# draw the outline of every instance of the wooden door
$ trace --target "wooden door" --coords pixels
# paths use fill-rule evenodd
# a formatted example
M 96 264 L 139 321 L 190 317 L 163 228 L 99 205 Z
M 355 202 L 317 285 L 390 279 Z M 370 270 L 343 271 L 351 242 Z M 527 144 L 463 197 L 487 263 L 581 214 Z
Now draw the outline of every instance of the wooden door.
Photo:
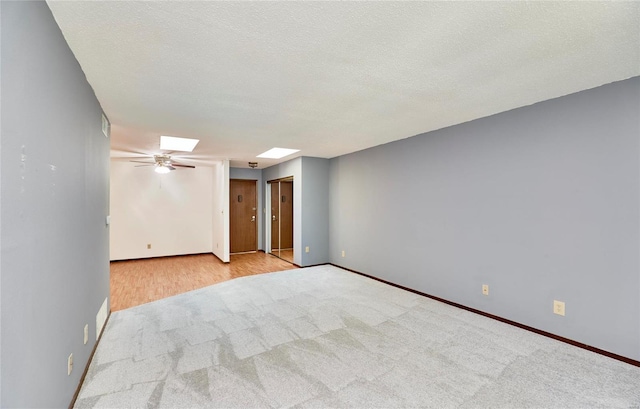
M 279 202 L 279 182 L 275 182 L 270 184 L 271 188 L 271 246 L 272 252 L 276 252 L 280 249 L 279 239 L 280 241 L 279 232 L 279 215 L 280 211 Z
M 257 192 L 255 180 L 246 180 L 230 179 L 230 252 L 235 253 L 257 251 Z
M 280 181 L 280 241 L 281 249 L 293 249 L 293 181 Z

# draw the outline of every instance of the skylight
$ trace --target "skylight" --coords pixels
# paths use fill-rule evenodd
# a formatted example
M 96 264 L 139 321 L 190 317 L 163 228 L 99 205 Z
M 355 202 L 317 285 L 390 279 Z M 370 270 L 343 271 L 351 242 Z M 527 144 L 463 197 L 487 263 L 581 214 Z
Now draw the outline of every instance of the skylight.
M 260 158 L 279 159 L 297 152 L 300 150 L 296 149 L 278 148 L 277 148 L 273 148 L 257 156 Z
M 177 151 L 192 152 L 196 145 L 198 144 L 199 140 L 195 139 L 184 138 L 169 136 L 160 136 L 160 149 L 162 150 Z

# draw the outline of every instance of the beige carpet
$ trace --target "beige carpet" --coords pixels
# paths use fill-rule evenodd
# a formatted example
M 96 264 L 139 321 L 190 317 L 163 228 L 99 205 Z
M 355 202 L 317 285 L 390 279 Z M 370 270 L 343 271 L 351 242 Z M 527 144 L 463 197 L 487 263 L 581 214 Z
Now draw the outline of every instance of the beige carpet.
M 79 408 L 275 408 L 297 407 L 324 408 L 420 407 L 447 408 L 640 408 L 640 368 L 580 349 L 329 266 L 323 266 L 241 278 L 112 314 L 75 405 Z

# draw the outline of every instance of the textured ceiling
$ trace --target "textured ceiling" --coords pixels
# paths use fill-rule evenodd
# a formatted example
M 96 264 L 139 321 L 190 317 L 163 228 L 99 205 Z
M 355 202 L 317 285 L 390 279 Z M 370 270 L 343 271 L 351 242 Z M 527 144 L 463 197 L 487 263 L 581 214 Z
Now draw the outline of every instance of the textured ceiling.
M 261 168 L 283 161 L 258 159 L 254 156 L 275 146 L 300 149 L 299 155 L 329 158 L 627 78 L 640 75 L 640 2 L 203 2 L 175 1 L 171 2 L 49 1 L 49 6 L 112 124 L 112 157 L 137 155 L 122 152 L 158 153 L 160 134 L 202 139 L 193 154 L 183 155 L 194 163 L 214 159 L 230 159 L 235 166 L 246 166 L 247 161 L 258 161 Z

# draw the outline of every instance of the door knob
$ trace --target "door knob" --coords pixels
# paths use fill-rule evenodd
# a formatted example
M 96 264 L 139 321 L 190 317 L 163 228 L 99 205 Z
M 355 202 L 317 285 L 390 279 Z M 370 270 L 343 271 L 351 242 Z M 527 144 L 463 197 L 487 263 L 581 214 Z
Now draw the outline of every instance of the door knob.
M 274 214 L 272 217 L 272 221 L 276 221 L 276 217 Z
M 255 222 L 255 219 L 256 217 L 257 216 L 253 215 L 251 221 L 254 222 Z

